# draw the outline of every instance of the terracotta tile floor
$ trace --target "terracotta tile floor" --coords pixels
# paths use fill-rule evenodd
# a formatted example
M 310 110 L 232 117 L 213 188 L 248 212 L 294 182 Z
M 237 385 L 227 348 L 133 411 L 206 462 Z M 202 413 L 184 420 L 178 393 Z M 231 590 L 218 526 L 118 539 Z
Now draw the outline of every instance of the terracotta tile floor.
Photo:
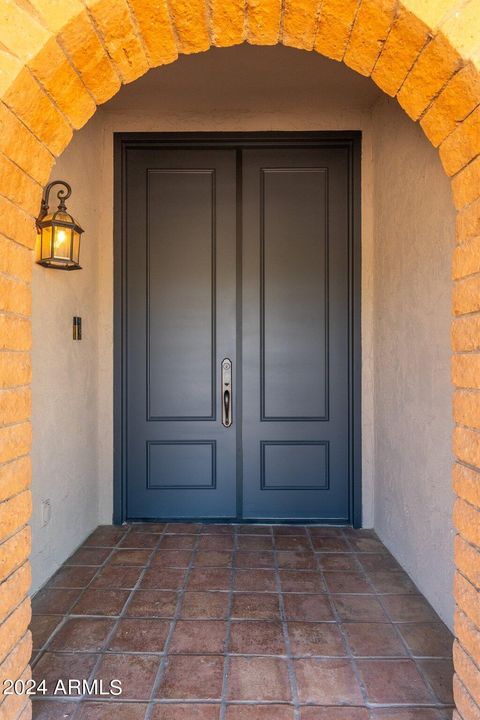
M 331 527 L 178 524 L 99 527 L 33 599 L 34 678 L 46 681 L 48 695 L 33 699 L 35 719 L 113 720 L 446 720 L 451 717 L 452 636 L 373 532 Z M 122 696 L 102 696 L 98 681 L 92 694 L 50 697 L 58 679 L 103 680 L 105 693 L 112 679 L 122 680 Z

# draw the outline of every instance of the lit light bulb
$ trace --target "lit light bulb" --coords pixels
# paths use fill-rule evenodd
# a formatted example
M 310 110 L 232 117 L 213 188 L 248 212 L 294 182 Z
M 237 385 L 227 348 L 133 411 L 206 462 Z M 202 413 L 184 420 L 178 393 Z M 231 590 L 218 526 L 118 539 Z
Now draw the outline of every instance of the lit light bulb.
M 61 229 L 60 229 L 55 233 L 56 237 L 54 245 L 55 245 L 55 250 L 57 250 L 65 243 L 66 239 L 66 234 L 65 230 Z

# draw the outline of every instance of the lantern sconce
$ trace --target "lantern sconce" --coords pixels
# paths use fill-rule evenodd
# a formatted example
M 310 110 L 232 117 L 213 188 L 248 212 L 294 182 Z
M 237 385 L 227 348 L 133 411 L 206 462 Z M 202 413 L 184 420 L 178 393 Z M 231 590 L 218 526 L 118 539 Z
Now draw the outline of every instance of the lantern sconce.
M 40 213 L 36 221 L 37 233 L 37 254 L 36 263 L 48 268 L 66 270 L 81 270 L 79 263 L 80 245 L 81 236 L 84 231 L 67 211 L 65 201 L 71 196 L 71 186 L 63 180 L 56 180 L 49 183 L 45 188 L 42 199 Z M 57 195 L 59 202 L 57 211 L 49 214 L 49 195 L 53 187 L 58 185 L 62 186 Z

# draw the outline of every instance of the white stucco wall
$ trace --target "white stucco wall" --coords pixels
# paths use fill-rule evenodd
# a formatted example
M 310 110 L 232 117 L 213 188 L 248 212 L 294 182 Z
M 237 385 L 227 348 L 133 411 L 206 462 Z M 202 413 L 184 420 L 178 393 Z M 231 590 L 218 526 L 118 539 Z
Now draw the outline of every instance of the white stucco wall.
M 446 623 L 453 627 L 453 532 L 451 516 L 453 493 L 451 485 L 451 416 L 450 343 L 451 289 L 450 272 L 455 220 L 449 182 L 441 167 L 437 153 L 426 140 L 421 130 L 402 113 L 394 101 L 382 99 L 373 113 L 375 265 L 374 359 L 375 421 L 375 527 L 380 537 L 406 570 Z
M 33 269 L 33 447 L 32 452 L 33 474 L 32 552 L 33 592 L 39 588 L 98 523 L 98 506 L 97 400 L 98 394 L 97 369 L 97 317 L 99 302 L 97 276 L 97 251 L 99 238 L 97 232 L 98 153 L 100 146 L 100 128 L 97 117 L 76 138 L 58 162 L 50 179 L 64 179 L 71 183 L 73 191 L 67 207 L 86 229 L 85 238 L 81 245 L 81 271 L 65 272 L 51 270 L 35 265 Z M 82 317 L 83 339 L 79 342 L 72 341 L 72 319 L 75 314 Z M 43 526 L 42 503 L 45 499 L 51 503 L 51 520 Z M 52 191 L 50 208 L 57 209 L 56 194 Z
M 97 523 L 112 522 L 113 480 L 113 131 L 361 130 L 363 134 L 362 161 L 362 428 L 363 516 L 366 528 L 375 525 L 384 540 L 447 622 L 451 619 L 450 456 L 450 390 L 448 374 L 449 271 L 453 208 L 438 159 L 418 128 L 392 103 L 379 99 L 379 92 L 369 81 L 330 61 L 287 48 L 232 48 L 184 58 L 127 86 L 76 135 L 52 174 L 72 182 L 74 192 L 69 206 L 86 228 L 82 249 L 83 272 L 63 273 L 34 268 L 34 478 L 33 549 L 34 589 L 39 587 Z M 76 345 L 71 339 L 71 318 L 76 313 L 84 318 L 84 340 Z M 50 525 L 41 528 L 41 500 L 50 497 L 53 510 Z M 412 360 L 419 342 L 429 346 L 417 367 Z M 61 429 L 61 446 L 55 452 L 47 442 Z M 416 346 L 407 353 L 411 338 L 405 327 L 415 328 Z M 425 197 L 424 189 L 435 188 L 434 199 Z M 410 250 L 399 259 L 396 252 L 404 245 Z M 434 268 L 426 283 L 425 262 Z M 417 441 L 421 430 L 430 445 Z M 428 498 L 429 515 L 420 513 Z M 442 533 L 441 543 L 432 533 Z

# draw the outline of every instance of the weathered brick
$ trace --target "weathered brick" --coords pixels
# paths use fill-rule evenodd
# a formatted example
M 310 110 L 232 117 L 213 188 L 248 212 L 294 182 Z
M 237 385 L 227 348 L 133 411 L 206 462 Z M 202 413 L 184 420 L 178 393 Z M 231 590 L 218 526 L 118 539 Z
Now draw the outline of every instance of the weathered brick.
M 0 102 L 0 150 L 33 178 L 42 185 L 47 182 L 54 162 L 54 157 L 48 150 L 2 102 Z
M 455 634 L 460 642 L 472 658 L 474 658 L 480 665 L 480 630 L 473 625 L 473 624 L 462 612 L 458 611 L 455 615 Z
M 453 408 L 454 414 L 454 419 L 456 423 L 468 426 L 476 429 L 480 429 L 480 393 L 475 390 L 456 390 L 454 394 Z
M 455 526 L 462 536 L 468 542 L 480 547 L 480 511 L 462 499 L 457 498 L 454 505 L 454 510 L 453 517 Z
M 21 605 L 17 607 L 13 613 L 0 625 L 0 661 L 3 661 L 12 650 L 18 642 L 19 638 L 23 637 L 27 630 L 31 617 L 30 599 L 26 598 Z
M 214 46 L 226 47 L 238 44 L 244 41 L 246 36 L 245 27 L 245 2 L 241 0 L 210 0 L 210 24 Z
M 259 45 L 276 45 L 279 40 L 282 0 L 246 0 L 247 18 L 247 39 L 250 44 Z
M 31 313 L 31 290 L 29 285 L 23 282 L 7 276 L 0 276 L 0 311 L 14 313 L 28 317 Z
M 454 642 L 453 656 L 456 673 L 464 686 L 468 688 L 469 692 L 476 703 L 480 704 L 480 673 L 473 663 L 471 659 L 459 645 L 458 642 Z
M 19 568 L 0 585 L 0 621 L 3 621 L 13 610 L 16 606 L 20 604 L 27 595 L 31 584 L 31 570 L 30 565 L 27 561 Z M 0 678 L 2 676 L 0 670 Z
M 464 540 L 462 536 L 458 535 L 455 538 L 455 563 L 457 568 L 476 588 L 480 588 L 480 553 L 479 549 L 473 546 Z M 478 633 L 477 641 L 480 641 L 480 633 Z M 477 651 L 480 653 L 480 643 Z M 478 658 L 480 661 L 480 655 L 479 653 Z
M 479 156 L 455 176 L 452 180 L 452 188 L 455 207 L 460 210 L 480 197 L 480 156 Z
M 461 427 L 455 427 L 453 435 L 453 446 L 455 455 L 459 460 L 475 467 L 480 468 L 480 432 Z
M 457 244 L 461 244 L 475 237 L 480 236 L 480 199 L 473 202 L 468 206 L 457 213 L 456 220 L 456 240 Z
M 458 68 L 461 59 L 443 36 L 439 34 L 427 44 L 406 79 L 397 96 L 398 102 L 412 119 L 417 120 L 425 110 Z
M 19 245 L 13 241 L 0 235 L 0 273 L 4 273 L 15 277 L 27 283 L 31 281 L 32 273 L 32 266 L 33 256 L 31 251 L 23 246 Z
M 413 13 L 400 6 L 397 16 L 372 73 L 372 79 L 381 89 L 392 97 L 396 95 L 401 86 L 428 39 L 428 27 Z
M 457 572 L 455 576 L 454 588 L 455 592 L 455 598 L 459 607 L 464 613 L 475 625 L 480 626 L 480 605 L 478 593 L 475 587 L 460 574 Z
M 420 0 L 402 0 L 402 4 L 410 11 L 414 13 L 431 29 L 435 29 L 444 18 L 447 13 L 451 10 L 452 0 Z
M 397 7 L 397 0 L 362 0 L 358 11 L 343 61 L 350 67 L 365 76 L 370 75 L 378 58 L 393 22 Z
M 0 350 L 16 350 L 27 351 L 31 349 L 32 339 L 31 323 L 28 319 L 15 316 L 0 314 Z
M 59 43 L 66 51 L 86 86 L 90 91 L 98 104 L 105 102 L 117 92 L 121 84 L 119 76 L 105 50 L 93 25 L 86 10 L 64 26 L 59 36 Z
M 11 201 L 22 206 L 30 215 L 35 216 L 39 211 L 42 194 L 42 187 L 28 175 L 5 156 L 0 154 L 0 192 Z
M 469 115 L 480 102 L 480 78 L 477 69 L 470 62 L 455 74 L 421 120 L 420 123 L 425 133 L 431 142 L 436 147 Z
M 30 490 L 26 490 L 0 504 L 0 537 L 4 538 L 9 536 L 18 531 L 21 527 L 27 523 L 30 518 L 31 512 L 31 507 L 32 503 Z
M 0 667 L 0 677 L 2 680 L 6 678 L 17 680 L 23 673 L 28 665 L 32 650 L 32 637 L 30 631 L 27 631 L 21 638 L 18 643 L 4 660 Z M 3 682 L 2 689 L 3 691 Z
M 326 56 L 336 60 L 342 60 L 345 52 L 355 18 L 356 12 L 359 4 L 359 0 L 325 0 L 322 4 L 321 10 L 314 47 L 316 51 Z
M 25 385 L 31 382 L 31 358 L 29 353 L 19 352 L 0 351 L 0 388 L 11 388 L 20 385 Z
M 480 473 L 474 470 L 458 463 L 455 463 L 453 470 L 453 484 L 456 494 L 475 506 L 480 507 Z
M 0 390 L 0 425 L 5 425 L 20 422 L 30 418 L 31 414 L 31 390 L 28 386 L 14 389 Z M 0 498 L 1 496 L 1 488 L 0 490 Z
M 14 55 L 24 61 L 28 60 L 40 51 L 49 38 L 50 34 L 46 28 L 33 17 L 31 13 L 26 11 L 12 0 L 0 0 L 0 44 Z
M 199 52 L 206 50 L 210 47 L 210 40 L 207 19 L 207 9 L 205 0 L 170 0 L 170 6 L 179 44 L 179 50 L 183 53 L 189 54 Z
M 0 195 L 0 233 L 9 238 L 31 249 L 35 246 L 36 234 L 34 218 L 28 214 L 18 206 Z
M 472 312 L 476 312 L 480 310 L 480 276 L 476 275 L 454 283 L 453 294 L 453 311 L 456 316 Z
M 148 70 L 149 66 L 142 43 L 137 35 L 127 2 L 123 0 L 85 0 L 91 12 L 103 38 L 109 54 L 124 82 L 129 83 L 141 76 Z
M 473 700 L 466 689 L 461 682 L 459 678 L 455 675 L 453 680 L 454 698 L 457 707 L 460 715 L 461 715 L 461 720 L 480 720 L 480 709 Z
M 178 57 L 178 53 L 175 35 L 171 21 L 166 0 L 154 0 L 150 2 L 143 0 L 130 0 L 130 5 L 135 15 L 151 65 L 156 66 L 174 61 Z
M 58 44 L 56 39 L 52 38 L 35 58 L 30 61 L 29 66 L 33 74 L 45 89 L 75 129 L 81 128 L 90 118 L 96 110 L 96 105 L 92 97 Z
M 6 697 L 0 705 L 0 720 L 32 720 L 32 704 L 31 699 L 22 695 L 17 695 L 13 694 Z M 27 666 L 19 679 L 25 682 L 31 679 L 31 671 L 30 666 Z
M 35 10 L 45 26 L 53 33 L 57 33 L 69 22 L 80 14 L 85 9 L 80 0 L 29 0 L 29 4 Z
M 8 462 L 20 456 L 30 452 L 32 435 L 30 422 L 26 422 L 15 425 L 0 427 L 0 463 Z M 0 537 L 2 537 L 2 532 L 0 526 Z M 0 517 L 3 514 L 0 508 Z
M 480 154 L 480 107 L 478 107 L 448 136 L 440 146 L 440 158 L 446 173 L 450 176 L 458 172 L 471 160 Z
M 31 459 L 28 455 L 17 459 L 9 463 L 0 466 L 0 502 L 16 495 L 30 487 L 32 474 Z
M 452 371 L 453 381 L 456 387 L 467 388 L 480 388 L 480 354 L 467 353 L 469 354 L 458 354 L 453 356 L 452 361 Z
M 455 280 L 466 277 L 475 273 L 480 272 L 480 236 L 472 239 L 462 244 L 457 246 L 453 252 L 453 264 L 452 273 Z
M 467 352 L 476 350 L 480 350 L 480 316 L 476 315 L 455 319 L 452 325 L 452 347 L 455 352 Z
M 0 97 L 3 97 L 4 94 L 10 86 L 21 70 L 23 66 L 21 61 L 17 58 L 13 56 L 8 52 L 4 51 L 0 45 Z
M 321 5 L 321 0 L 285 0 L 282 21 L 282 43 L 285 45 L 307 50 L 311 50 L 314 44 L 318 20 L 319 12 Z
M 19 532 L 0 544 L 0 581 L 9 576 L 15 569 L 23 564 L 28 558 L 31 548 L 31 531 L 30 526 L 26 526 Z

